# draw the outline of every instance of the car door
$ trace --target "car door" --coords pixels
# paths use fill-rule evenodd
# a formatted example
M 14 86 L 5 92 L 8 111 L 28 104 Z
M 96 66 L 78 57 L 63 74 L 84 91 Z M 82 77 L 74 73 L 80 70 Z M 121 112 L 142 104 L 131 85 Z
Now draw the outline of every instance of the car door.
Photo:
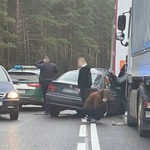
M 117 86 L 114 80 L 111 76 L 106 75 L 104 78 L 104 84 L 105 88 L 110 89 L 112 93 L 112 95 L 108 102 L 108 110 L 110 114 L 120 114 L 121 110 L 121 103 L 120 98 L 117 91 Z

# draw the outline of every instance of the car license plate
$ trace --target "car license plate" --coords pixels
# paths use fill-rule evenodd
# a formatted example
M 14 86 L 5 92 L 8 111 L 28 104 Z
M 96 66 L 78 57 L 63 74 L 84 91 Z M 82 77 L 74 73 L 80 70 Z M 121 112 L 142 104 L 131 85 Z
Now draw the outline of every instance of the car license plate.
M 145 115 L 146 113 L 146 118 L 150 118 L 150 111 L 146 111 L 146 112 Z
M 78 91 L 77 90 L 69 89 L 63 89 L 62 92 L 67 93 L 74 94 L 78 94 Z
M 70 89 L 63 89 L 62 91 L 66 93 L 74 93 L 74 90 Z
M 2 104 L 4 103 L 0 101 L 0 106 L 4 105 Z
M 21 94 L 25 94 L 25 90 L 18 90 L 18 93 Z

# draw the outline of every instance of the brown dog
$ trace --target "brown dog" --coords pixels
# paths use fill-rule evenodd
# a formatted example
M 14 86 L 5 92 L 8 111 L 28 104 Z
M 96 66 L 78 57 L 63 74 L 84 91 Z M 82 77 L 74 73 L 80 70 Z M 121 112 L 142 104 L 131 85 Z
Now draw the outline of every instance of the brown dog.
M 84 108 L 86 112 L 92 111 L 96 110 L 95 111 L 102 109 L 101 110 L 102 113 L 106 113 L 106 103 L 111 96 L 111 91 L 108 89 L 101 89 L 91 94 L 90 95 L 86 101 L 84 105 Z

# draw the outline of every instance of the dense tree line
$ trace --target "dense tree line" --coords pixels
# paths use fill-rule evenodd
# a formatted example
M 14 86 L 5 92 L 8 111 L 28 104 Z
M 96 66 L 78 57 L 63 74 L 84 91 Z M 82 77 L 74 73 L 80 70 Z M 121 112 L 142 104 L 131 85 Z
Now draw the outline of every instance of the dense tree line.
M 32 65 L 38 60 L 45 55 L 49 55 L 53 61 L 57 63 L 61 71 L 62 72 L 71 69 L 76 68 L 76 59 L 80 56 L 85 56 L 90 64 L 91 66 L 102 67 L 108 67 L 110 58 L 111 30 L 114 7 L 114 0 L 0 0 L 0 63 L 6 67 L 10 67 L 15 64 L 23 64 Z

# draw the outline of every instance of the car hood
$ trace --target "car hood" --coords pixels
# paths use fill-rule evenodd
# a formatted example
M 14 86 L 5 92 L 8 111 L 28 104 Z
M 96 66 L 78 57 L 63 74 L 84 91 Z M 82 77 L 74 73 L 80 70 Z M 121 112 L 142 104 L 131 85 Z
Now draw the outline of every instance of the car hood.
M 10 82 L 0 82 L 0 92 L 5 93 L 7 93 L 12 90 L 16 90 L 15 89 L 12 83 Z

